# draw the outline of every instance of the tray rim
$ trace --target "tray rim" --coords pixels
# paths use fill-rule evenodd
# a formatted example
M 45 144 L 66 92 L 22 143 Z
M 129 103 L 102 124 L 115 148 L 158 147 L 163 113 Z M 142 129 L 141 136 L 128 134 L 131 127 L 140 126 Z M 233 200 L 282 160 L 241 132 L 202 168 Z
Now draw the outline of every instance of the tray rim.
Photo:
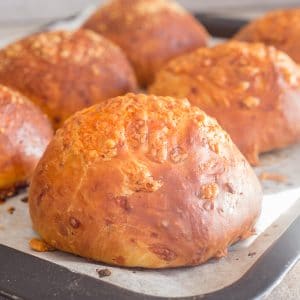
M 300 229 L 300 216 L 298 216 L 282 234 L 262 255 L 248 271 L 238 280 L 232 284 L 219 290 L 206 294 L 187 297 L 161 297 L 135 292 L 89 276 L 71 271 L 65 267 L 59 265 L 25 253 L 7 246 L 0 245 L 0 296 L 10 299 L 30 299 L 35 300 L 46 299 L 70 299 L 74 300 L 93 299 L 104 299 L 111 300 L 115 299 L 150 300 L 168 299 L 185 300 L 196 300 L 200 299 L 209 300 L 229 299 L 233 300 L 246 299 L 256 299 L 261 298 L 270 292 L 273 288 L 279 284 L 284 277 L 300 258 L 300 241 L 299 237 Z

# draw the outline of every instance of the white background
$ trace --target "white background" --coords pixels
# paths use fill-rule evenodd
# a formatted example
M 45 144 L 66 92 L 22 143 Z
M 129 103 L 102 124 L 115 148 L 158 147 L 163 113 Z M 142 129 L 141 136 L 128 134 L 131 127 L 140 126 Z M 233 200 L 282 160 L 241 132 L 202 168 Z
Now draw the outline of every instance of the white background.
M 64 17 L 68 15 L 76 13 L 90 4 L 98 4 L 105 2 L 104 0 L 26 0 L 0 0 L 0 23 L 10 23 L 11 21 L 18 22 L 32 22 L 33 20 L 38 21 L 60 17 Z M 179 2 L 190 9 L 202 11 L 206 11 L 231 12 L 239 12 L 244 14 L 253 10 L 262 9 L 269 9 L 274 7 L 291 6 L 300 5 L 300 0 L 179 0 Z

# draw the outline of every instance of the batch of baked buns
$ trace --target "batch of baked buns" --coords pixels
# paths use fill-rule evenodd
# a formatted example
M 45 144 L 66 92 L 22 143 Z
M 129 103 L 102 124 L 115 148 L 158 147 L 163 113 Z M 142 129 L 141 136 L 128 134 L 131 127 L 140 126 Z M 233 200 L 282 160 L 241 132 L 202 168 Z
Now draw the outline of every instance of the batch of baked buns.
M 256 222 L 261 212 L 262 189 L 251 165 L 258 165 L 260 153 L 289 146 L 300 140 L 300 66 L 300 9 L 272 12 L 250 23 L 229 41 L 213 47 L 208 47 L 210 37 L 205 29 L 194 17 L 173 1 L 161 0 L 114 0 L 101 7 L 76 32 L 61 31 L 37 33 L 14 43 L 0 51 L 0 198 L 12 196 L 20 187 L 29 185 L 29 208 L 34 229 L 46 243 L 57 249 L 101 262 L 128 267 L 161 268 L 195 265 L 226 255 L 229 246 L 254 234 Z

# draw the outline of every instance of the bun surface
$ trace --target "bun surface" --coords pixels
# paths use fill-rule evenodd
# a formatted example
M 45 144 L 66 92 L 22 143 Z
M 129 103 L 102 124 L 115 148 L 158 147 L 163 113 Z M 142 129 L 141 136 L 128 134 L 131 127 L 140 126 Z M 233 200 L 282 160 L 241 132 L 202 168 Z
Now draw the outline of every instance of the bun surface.
M 136 89 L 136 82 L 134 73 L 126 58 L 119 48 L 104 38 L 90 31 L 80 30 L 76 32 L 59 31 L 42 33 L 28 37 L 7 47 L 0 52 L 0 83 L 16 89 L 33 101 L 49 116 L 56 128 L 60 127 L 65 119 L 75 112 L 105 99 L 123 94 Z
M 252 169 L 220 126 L 197 107 L 192 107 L 187 100 L 177 100 L 170 97 L 162 97 L 128 94 L 96 105 L 75 114 L 57 132 L 36 169 L 29 193 L 30 212 L 34 228 L 46 242 L 58 249 L 110 264 L 132 267 L 159 268 L 195 265 L 202 263 L 213 257 L 225 256 L 228 245 L 251 234 L 256 220 L 260 213 L 262 195 L 260 185 Z
M 52 130 L 50 122 L 44 114 L 27 99 L 18 93 L 1 85 L 0 86 L 0 199 L 13 195 L 17 188 L 26 185 L 30 179 L 36 165 L 52 136 Z
M 191 15 L 173 1 L 161 0 L 114 0 L 101 7 L 90 17 L 84 25 L 84 27 L 95 31 L 110 39 L 120 46 L 126 53 L 136 72 L 140 85 L 145 86 L 152 82 L 154 75 L 164 63 L 174 57 L 206 45 L 208 40 L 208 35 L 204 27 Z
M 284 147 L 299 141 L 300 137 L 300 68 L 288 56 L 272 47 L 268 47 L 262 44 L 250 44 L 238 42 L 230 42 L 208 49 L 201 49 L 172 61 L 159 72 L 153 85 L 149 88 L 149 92 L 158 95 L 167 95 L 177 97 L 187 97 L 193 105 L 200 107 L 208 114 L 217 119 L 220 124 L 230 135 L 232 139 L 251 164 L 259 164 L 259 154 L 275 149 Z
M 235 36 L 234 39 L 242 41 L 255 42 L 261 42 L 265 44 L 274 46 L 278 49 L 285 52 L 298 63 L 300 63 L 300 9 L 289 9 L 285 10 L 279 10 L 270 12 L 258 19 L 251 22 L 240 30 Z

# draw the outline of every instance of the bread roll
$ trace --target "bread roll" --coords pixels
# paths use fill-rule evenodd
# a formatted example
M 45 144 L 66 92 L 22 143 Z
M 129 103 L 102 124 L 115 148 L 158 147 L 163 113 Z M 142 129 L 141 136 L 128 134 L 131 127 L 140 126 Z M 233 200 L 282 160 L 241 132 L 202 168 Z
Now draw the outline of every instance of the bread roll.
M 300 63 L 300 9 L 287 9 L 283 10 L 273 11 L 258 19 L 251 22 L 240 30 L 235 36 L 234 39 L 242 41 L 255 42 L 261 42 L 270 45 L 275 46 L 276 48 L 285 52 L 298 63 Z
M 211 116 L 216 118 L 220 124 L 230 135 L 233 140 L 251 164 L 255 165 L 259 164 L 259 154 L 275 149 L 285 147 L 300 140 L 300 69 L 288 56 L 272 47 L 268 47 L 261 44 L 250 44 L 238 42 L 231 42 L 208 49 L 200 49 L 190 54 L 179 58 L 172 61 L 159 72 L 154 83 L 150 88 L 148 92 L 159 95 L 168 95 L 178 97 L 188 97 L 192 104 L 198 106 Z
M 187 52 L 207 44 L 208 35 L 204 27 L 191 15 L 173 1 L 163 0 L 113 0 L 106 5 L 98 9 L 87 21 L 84 25 L 84 27 L 95 31 L 110 39 L 120 46 L 126 53 L 136 72 L 140 85 L 144 87 L 152 82 L 154 75 L 163 64 L 170 59 Z
M 44 114 L 27 99 L 18 93 L 0 85 L 0 199 L 13 195 L 18 188 L 27 184 L 32 175 L 34 169 L 52 136 L 52 130 L 50 122 Z
M 75 114 L 57 132 L 36 169 L 29 193 L 30 212 L 34 227 L 46 242 L 58 249 L 110 264 L 131 267 L 160 268 L 194 265 L 202 263 L 213 257 L 220 257 L 225 255 L 229 245 L 250 235 L 256 220 L 260 213 L 262 195 L 259 183 L 252 169 L 220 126 L 197 107 L 192 107 L 187 100 L 179 100 L 169 97 L 162 97 L 128 94 L 99 104 Z
M 126 58 L 118 47 L 104 38 L 90 31 L 82 30 L 75 32 L 66 32 L 62 31 L 42 33 L 28 37 L 9 46 L 0 52 L 0 83 L 17 89 L 37 104 L 51 119 L 55 128 L 60 127 L 64 120 L 76 111 L 111 97 L 117 96 L 136 89 L 136 83 L 135 76 Z

